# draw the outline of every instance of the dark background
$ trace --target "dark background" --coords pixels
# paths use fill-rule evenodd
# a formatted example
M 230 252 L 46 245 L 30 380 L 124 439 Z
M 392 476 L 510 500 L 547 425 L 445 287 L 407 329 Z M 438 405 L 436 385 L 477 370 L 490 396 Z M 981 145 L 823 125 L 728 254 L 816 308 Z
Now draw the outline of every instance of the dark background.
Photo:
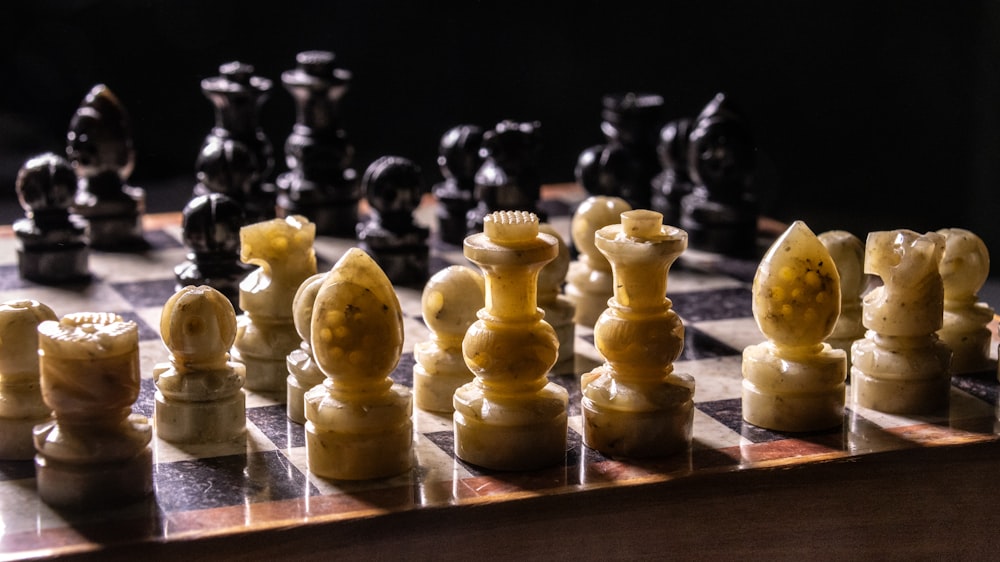
M 840 227 L 862 236 L 872 229 L 966 227 L 980 234 L 994 250 L 1000 246 L 1000 19 L 1000 2 L 854 2 L 694 1 L 642 2 L 568 1 L 439 2 L 35 0 L 16 7 L 6 2 L 0 9 L 0 174 L 3 208 L 17 216 L 13 179 L 19 166 L 33 153 L 64 150 L 65 131 L 74 110 L 94 83 L 106 83 L 131 113 L 138 158 L 131 184 L 147 187 L 150 210 L 178 210 L 190 193 L 199 144 L 214 122 L 211 104 L 201 95 L 199 80 L 217 74 L 219 64 L 238 59 L 277 83 L 260 119 L 279 156 L 295 116 L 292 101 L 280 84 L 280 73 L 293 67 L 296 52 L 312 49 L 332 50 L 355 78 L 343 102 L 344 126 L 356 148 L 359 173 L 378 156 L 397 153 L 420 163 L 429 183 L 440 179 L 434 162 L 441 133 L 460 122 L 491 126 L 502 119 L 541 120 L 544 138 L 543 170 L 545 182 L 571 182 L 578 152 L 603 140 L 599 129 L 601 96 L 610 92 L 645 91 L 665 96 L 668 118 L 696 115 L 717 91 L 724 91 L 748 116 L 758 145 L 758 188 L 766 213 L 784 221 L 803 219 L 817 232 Z

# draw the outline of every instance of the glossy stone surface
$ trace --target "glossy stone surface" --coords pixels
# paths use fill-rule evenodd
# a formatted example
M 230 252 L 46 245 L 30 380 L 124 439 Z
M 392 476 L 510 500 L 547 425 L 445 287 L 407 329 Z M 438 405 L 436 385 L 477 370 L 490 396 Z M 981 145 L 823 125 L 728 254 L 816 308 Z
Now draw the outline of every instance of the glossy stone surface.
M 869 232 L 866 243 L 865 272 L 881 277 L 882 285 L 867 294 L 863 301 L 863 322 L 868 331 L 864 339 L 856 341 L 852 348 L 851 386 L 854 402 L 861 406 L 888 413 L 905 414 L 924 414 L 943 410 L 948 407 L 952 351 L 937 336 L 936 331 L 943 327 L 944 285 L 939 268 L 945 251 L 945 236 L 933 232 L 922 234 L 907 230 Z
M 681 229 L 663 224 L 661 213 L 647 210 L 632 210 L 621 214 L 621 223 L 600 228 L 595 237 L 597 247 L 612 265 L 614 273 L 614 295 L 594 327 L 595 345 L 607 361 L 600 368 L 581 375 L 584 443 L 610 457 L 635 458 L 663 457 L 686 450 L 691 443 L 695 382 L 691 376 L 674 372 L 673 362 L 679 357 L 684 345 L 684 325 L 666 297 L 668 269 L 686 248 L 687 236 Z
M 0 460 L 31 460 L 35 453 L 31 432 L 34 426 L 48 421 L 51 417 L 51 409 L 43 401 L 40 386 L 40 382 L 37 327 L 41 322 L 58 320 L 56 314 L 46 305 L 34 300 L 13 300 L 0 303 Z
M 952 374 L 980 372 L 990 368 L 990 348 L 991 333 L 987 326 L 993 319 L 994 311 L 987 303 L 979 301 L 978 293 L 989 276 L 990 262 L 988 249 L 982 239 L 974 233 L 965 229 L 951 228 L 937 231 L 945 237 L 945 249 L 940 268 L 944 290 L 944 313 L 942 327 L 937 333 L 939 337 L 953 351 Z
M 760 263 L 753 285 L 753 312 L 757 325 L 768 341 L 745 348 L 743 354 L 742 410 L 745 421 L 764 428 L 781 431 L 816 431 L 840 425 L 843 420 L 847 371 L 846 353 L 823 342 L 833 331 L 839 315 L 841 299 L 839 273 L 829 252 L 816 235 L 802 221 L 795 221 L 773 244 Z
M 486 301 L 477 321 L 470 327 L 463 342 L 463 353 L 467 364 L 476 377 L 474 381 L 459 388 L 454 396 L 455 455 L 469 463 L 496 470 L 525 470 L 554 465 L 565 459 L 568 395 L 565 389 L 547 380 L 546 375 L 557 359 L 558 341 L 553 328 L 542 319 L 543 313 L 537 306 L 537 282 L 540 269 L 558 255 L 558 245 L 553 237 L 540 233 L 538 217 L 525 211 L 497 211 L 484 218 L 484 232 L 467 238 L 464 247 L 465 256 L 482 270 L 486 280 Z
M 828 250 L 838 271 L 841 289 L 841 305 L 839 318 L 831 334 L 826 340 L 833 348 L 842 350 L 848 355 L 848 367 L 850 367 L 850 350 L 854 341 L 864 337 L 865 329 L 862 323 L 862 296 L 868 285 L 868 277 L 864 272 L 864 244 L 857 236 L 845 231 L 835 230 L 825 232 L 818 235 L 819 240 Z
M 400 305 L 391 283 L 375 262 L 363 251 L 352 247 L 334 266 L 324 279 L 315 299 L 311 325 L 311 343 L 316 362 L 327 377 L 325 381 L 305 393 L 306 441 L 309 470 L 317 476 L 340 480 L 362 480 L 392 476 L 409 470 L 412 464 L 412 397 L 409 389 L 392 381 L 389 376 L 399 361 L 403 342 L 403 325 Z
M 567 273 L 564 291 L 576 308 L 574 320 L 577 324 L 592 328 L 607 306 L 608 299 L 613 296 L 613 281 L 612 268 L 606 257 L 597 248 L 594 241 L 595 233 L 602 227 L 619 223 L 621 214 L 633 208 L 622 198 L 606 196 L 590 196 L 577 207 L 571 222 L 571 237 L 579 255 L 578 259 L 570 263 Z
M 230 360 L 229 351 L 236 336 L 236 314 L 226 296 L 208 286 L 187 286 L 176 293 L 165 303 L 161 314 L 160 329 L 163 342 L 171 354 L 171 361 L 153 366 L 153 377 L 157 390 L 155 397 L 155 427 L 158 438 L 175 443 L 197 444 L 228 441 L 244 437 L 246 429 L 245 395 L 242 390 L 245 380 L 245 365 Z

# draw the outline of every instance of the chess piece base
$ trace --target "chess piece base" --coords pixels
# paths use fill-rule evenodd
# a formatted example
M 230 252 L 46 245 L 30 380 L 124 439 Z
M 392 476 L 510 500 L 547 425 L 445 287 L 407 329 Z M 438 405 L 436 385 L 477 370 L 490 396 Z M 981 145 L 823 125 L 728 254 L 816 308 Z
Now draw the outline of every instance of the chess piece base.
M 951 380 L 950 365 L 951 350 L 937 338 L 876 336 L 878 340 L 867 338 L 856 341 L 852 348 L 851 389 L 853 401 L 860 406 L 891 414 L 928 414 L 946 410 L 949 404 Z
M 658 458 L 668 456 L 688 449 L 692 440 L 694 380 L 688 375 L 671 374 L 662 381 L 653 384 L 645 383 L 632 384 L 614 379 L 608 372 L 609 367 L 605 365 L 584 376 L 584 386 L 582 403 L 583 423 L 583 440 L 587 446 L 613 458 Z
M 289 375 L 286 380 L 287 391 L 286 400 L 287 417 L 295 423 L 306 424 L 304 409 L 304 399 L 305 393 L 315 386 L 320 384 L 327 379 L 309 355 L 300 348 L 290 353 L 286 362 Z
M 412 467 L 413 424 L 412 419 L 412 395 L 407 387 L 394 383 L 382 396 L 341 396 L 327 381 L 306 393 L 305 400 L 307 462 L 310 472 L 320 477 L 337 480 L 363 480 L 389 477 L 403 473 Z
M 416 364 L 413 369 L 413 388 L 415 404 L 417 408 L 425 411 L 443 413 L 450 413 L 454 411 L 453 397 L 456 390 L 462 386 L 472 381 L 474 377 L 471 371 L 465 370 L 452 373 L 446 372 L 429 373 L 422 365 Z
M 18 264 L 20 276 L 25 279 L 42 283 L 59 283 L 79 281 L 85 281 L 90 278 L 89 265 L 89 252 L 87 246 L 83 243 L 59 245 L 45 250 L 37 249 L 32 250 L 18 249 Z
M 147 446 L 137 456 L 121 461 L 79 464 L 55 461 L 40 453 L 35 456 L 36 477 L 39 496 L 47 504 L 54 507 L 84 509 L 119 506 L 135 503 L 150 495 L 153 490 L 152 467 L 152 450 Z
M 51 416 L 47 415 L 39 418 L 28 418 L 14 419 L 0 418 L 0 460 L 31 460 L 35 455 L 35 448 L 33 440 L 33 426 L 52 420 Z
M 471 383 L 456 390 L 454 401 L 455 410 L 454 417 L 455 454 L 464 461 L 488 469 L 509 471 L 541 469 L 564 462 L 566 453 L 568 392 L 554 383 L 549 383 L 533 397 L 519 397 L 515 400 L 491 399 L 485 397 L 477 383 Z
M 246 433 L 245 395 L 241 391 L 237 394 L 224 399 L 193 402 L 166 399 L 158 390 L 155 394 L 155 426 L 158 437 L 170 442 L 192 444 L 225 442 L 239 438 Z
M 777 431 L 795 432 L 818 431 L 842 425 L 846 393 L 846 354 L 827 345 L 819 353 L 800 358 L 784 357 L 775 352 L 771 343 L 748 346 L 743 352 L 742 413 L 744 421 L 760 427 Z

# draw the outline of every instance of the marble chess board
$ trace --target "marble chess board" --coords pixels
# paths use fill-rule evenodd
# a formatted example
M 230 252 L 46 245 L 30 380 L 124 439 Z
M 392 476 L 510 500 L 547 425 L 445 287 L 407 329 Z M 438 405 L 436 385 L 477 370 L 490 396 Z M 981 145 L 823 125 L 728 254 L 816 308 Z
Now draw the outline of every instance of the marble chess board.
M 848 406 L 842 428 L 809 434 L 787 434 L 765 430 L 743 423 L 740 410 L 741 349 L 763 339 L 752 316 L 750 285 L 755 264 L 695 259 L 678 262 L 671 271 L 667 294 L 686 325 L 686 345 L 675 371 L 692 375 L 696 381 L 694 435 L 691 452 L 659 461 L 638 463 L 606 458 L 581 444 L 579 374 L 601 363 L 589 328 L 576 327 L 576 373 L 551 377 L 570 393 L 570 419 L 565 463 L 547 469 L 523 473 L 500 473 L 476 468 L 454 457 L 451 417 L 414 410 L 414 470 L 395 478 L 364 482 L 334 482 L 312 476 L 307 469 L 304 428 L 287 419 L 284 404 L 248 391 L 246 441 L 194 447 L 175 446 L 153 437 L 155 495 L 142 504 L 106 511 L 60 512 L 41 502 L 36 494 L 33 462 L 0 461 L 0 560 L 84 553 L 112 553 L 119 549 L 267 532 L 288 527 L 337 525 L 416 510 L 455 510 L 488 502 L 515 502 L 538 495 L 585 493 L 590 490 L 637 486 L 698 476 L 815 463 L 917 447 L 944 447 L 998 440 L 997 381 L 996 370 L 954 378 L 950 410 L 935 417 L 906 418 Z M 142 254 L 92 252 L 89 265 L 95 278 L 89 284 L 56 288 L 33 284 L 18 277 L 14 236 L 0 233 L 0 300 L 31 298 L 47 303 L 58 315 L 81 311 L 114 312 L 139 324 L 143 390 L 134 410 L 152 418 L 154 386 L 150 375 L 155 364 L 168 359 L 158 331 L 161 308 L 174 289 L 173 268 L 185 258 L 177 215 L 148 216 L 146 235 L 152 249 Z M 419 289 L 397 289 L 404 313 L 406 332 L 404 354 L 392 376 L 398 383 L 412 384 L 413 345 L 429 337 L 421 317 Z M 328 269 L 353 242 L 320 237 L 315 244 L 321 270 Z M 546 201 L 552 224 L 568 238 L 570 202 Z M 434 267 L 466 262 L 460 248 L 438 245 L 432 248 Z

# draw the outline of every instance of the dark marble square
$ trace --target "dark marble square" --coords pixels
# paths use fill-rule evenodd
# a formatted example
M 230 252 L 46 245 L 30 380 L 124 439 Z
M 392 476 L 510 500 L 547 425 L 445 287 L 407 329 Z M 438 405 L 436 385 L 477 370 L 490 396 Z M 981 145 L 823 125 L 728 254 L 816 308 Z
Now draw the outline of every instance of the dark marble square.
M 152 280 L 111 283 L 112 287 L 125 299 L 135 307 L 152 307 L 157 306 L 162 307 L 165 303 L 175 292 L 175 281 L 172 276 L 168 279 L 156 279 Z
M 156 386 L 152 379 L 142 378 L 140 381 L 140 392 L 138 397 L 132 408 L 132 413 L 140 414 L 152 419 L 154 415 Z
M 407 352 L 402 354 L 396 367 L 390 375 L 390 378 L 396 383 L 404 385 L 412 388 L 413 374 L 413 368 L 415 364 L 413 353 Z
M 673 304 L 673 309 L 687 322 L 692 322 L 752 317 L 752 293 L 749 288 L 741 287 L 679 293 L 668 295 Z
M 31 285 L 31 283 L 23 279 L 20 275 L 19 266 L 15 265 L 4 265 L 0 266 L 0 290 L 10 290 L 23 288 Z
M 137 326 L 139 338 L 140 341 L 161 340 L 159 332 L 147 323 L 133 311 L 119 311 L 118 313 L 124 320 L 136 322 Z
M 184 245 L 165 231 L 161 229 L 144 231 L 143 236 L 151 250 L 157 251 L 180 248 Z
M 306 439 L 304 426 L 294 422 L 288 418 L 286 405 L 281 404 L 269 406 L 247 408 L 247 418 L 271 441 L 280 449 L 285 449 L 297 447 L 302 447 L 306 445 Z
M 574 374 L 562 374 L 558 375 L 549 375 L 549 380 L 561 386 L 566 389 L 569 395 L 568 414 L 571 417 L 581 414 L 581 404 L 582 392 L 580 384 L 580 377 Z
M 213 457 L 159 464 L 154 467 L 154 481 L 157 503 L 164 512 L 189 511 L 238 505 L 246 503 L 271 502 L 301 497 L 306 493 L 314 496 L 319 492 L 309 483 L 307 477 L 278 451 L 267 451 L 250 454 Z
M 952 378 L 952 384 L 957 388 L 966 392 L 971 395 L 992 405 L 996 406 L 998 399 L 998 389 L 1000 389 L 1000 382 L 997 378 L 996 372 L 990 371 L 991 372 L 965 375 L 957 375 Z
M 35 465 L 33 460 L 19 460 L 15 461 L 9 460 L 0 460 L 0 481 L 26 479 L 35 477 Z
M 742 400 L 738 398 L 695 403 L 695 407 L 740 435 L 752 443 L 765 443 L 791 439 L 799 439 L 827 441 L 829 436 L 839 436 L 842 432 L 842 427 L 838 426 L 827 430 L 806 432 L 781 432 L 762 428 L 744 421 L 742 417 Z M 849 410 L 845 415 L 850 415 Z
M 693 326 L 685 325 L 685 344 L 681 356 L 677 359 L 681 361 L 715 358 L 718 357 L 736 355 L 741 355 L 742 351 L 734 348 L 727 344 L 709 335 Z

